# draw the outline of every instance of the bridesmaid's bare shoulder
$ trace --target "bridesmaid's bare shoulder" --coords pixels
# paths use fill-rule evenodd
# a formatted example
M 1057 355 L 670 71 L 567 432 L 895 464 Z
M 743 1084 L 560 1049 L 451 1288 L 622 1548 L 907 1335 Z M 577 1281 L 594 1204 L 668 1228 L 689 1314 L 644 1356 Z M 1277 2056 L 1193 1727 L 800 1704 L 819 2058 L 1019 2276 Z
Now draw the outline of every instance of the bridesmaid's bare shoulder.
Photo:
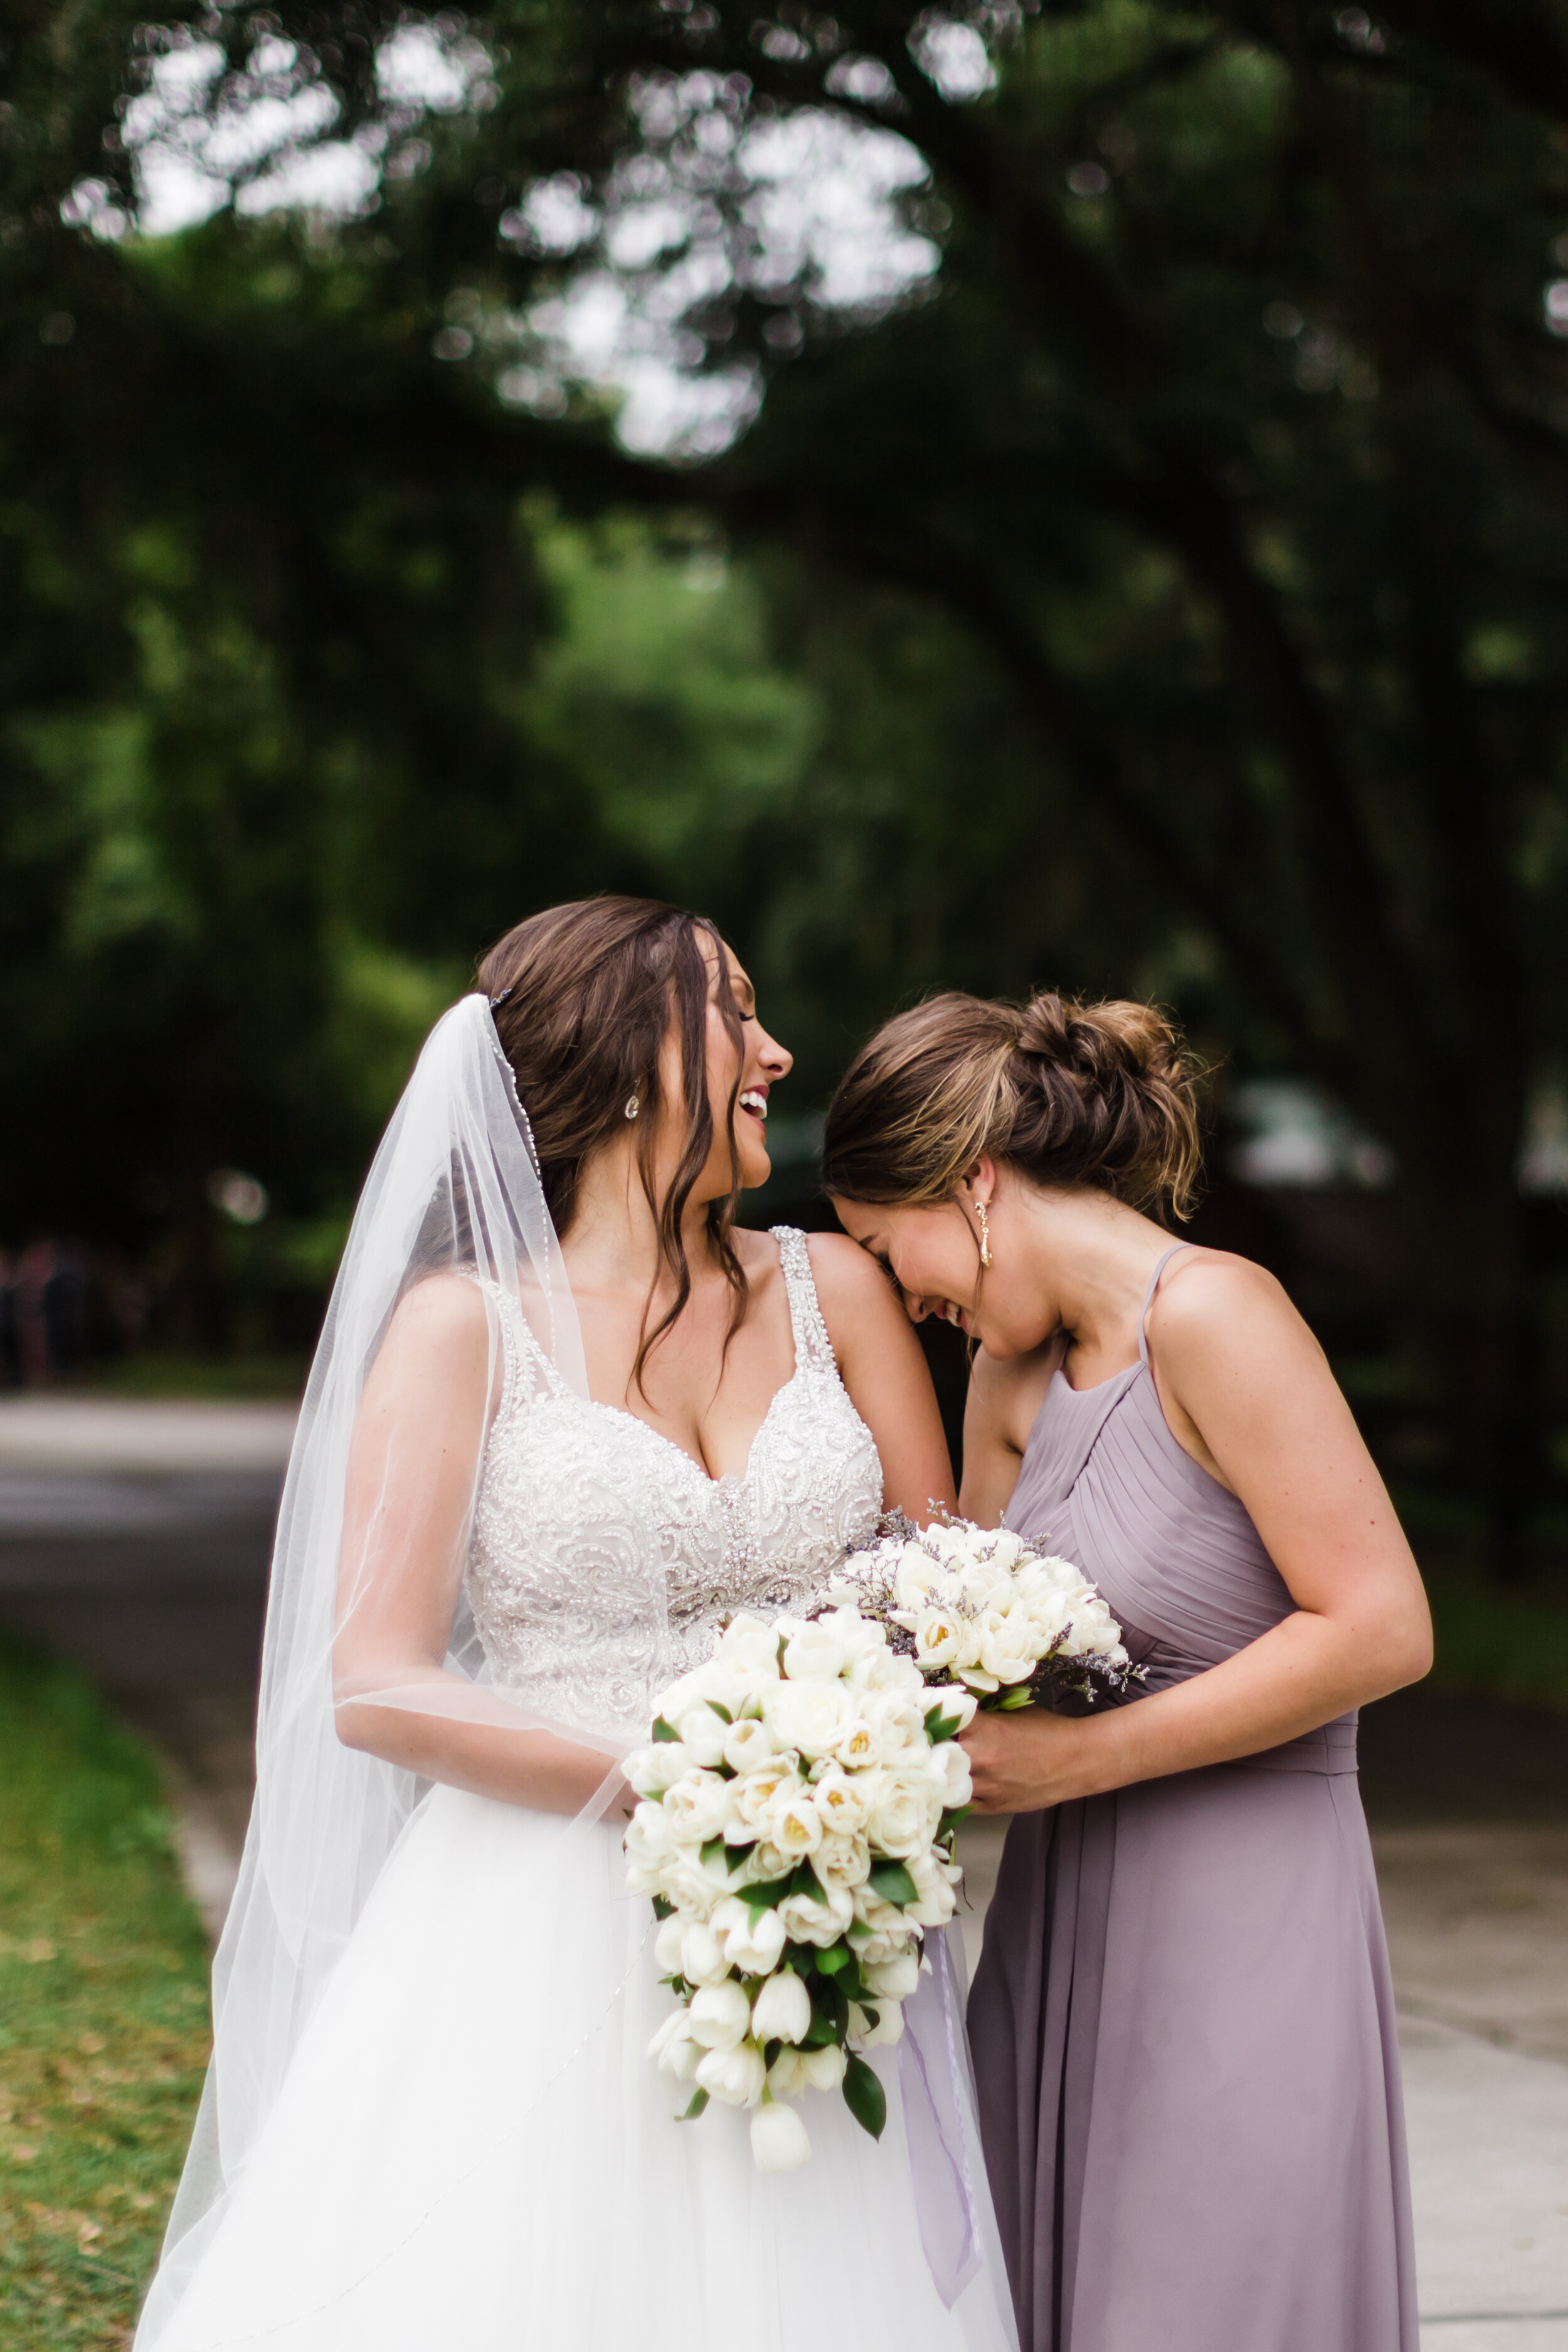
M 1194 1246 L 1173 1258 L 1161 1282 L 1144 1322 L 1151 1350 L 1174 1369 L 1198 1353 L 1208 1354 L 1215 1349 L 1292 1337 L 1310 1339 L 1309 1330 L 1279 1280 L 1264 1267 L 1237 1254 Z

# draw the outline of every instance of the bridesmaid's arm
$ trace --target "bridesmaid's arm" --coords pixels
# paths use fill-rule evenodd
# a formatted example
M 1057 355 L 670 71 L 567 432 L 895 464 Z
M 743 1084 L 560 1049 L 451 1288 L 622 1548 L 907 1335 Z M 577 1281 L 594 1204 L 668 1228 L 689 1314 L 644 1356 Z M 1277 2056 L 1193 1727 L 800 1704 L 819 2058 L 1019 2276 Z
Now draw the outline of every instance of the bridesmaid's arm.
M 956 1485 L 930 1373 L 920 1343 L 888 1277 L 867 1254 L 843 1234 L 810 1234 L 807 1246 L 821 1309 L 846 1389 L 877 1444 L 883 1470 L 885 1508 L 900 1509 L 921 1526 L 931 1519 L 934 1504 L 954 1508 Z
M 1244 1502 L 1297 1607 L 1280 1623 L 1227 1660 L 1173 1688 L 1096 1717 L 980 1715 L 966 1735 L 980 1811 L 1025 1811 L 1264 1751 L 1421 1677 L 1432 1664 L 1431 1622 L 1418 1571 L 1383 1484 L 1318 1344 L 1273 1277 L 1243 1260 L 1204 1257 L 1173 1268 L 1147 1321 L 1161 1402 L 1178 1442 Z

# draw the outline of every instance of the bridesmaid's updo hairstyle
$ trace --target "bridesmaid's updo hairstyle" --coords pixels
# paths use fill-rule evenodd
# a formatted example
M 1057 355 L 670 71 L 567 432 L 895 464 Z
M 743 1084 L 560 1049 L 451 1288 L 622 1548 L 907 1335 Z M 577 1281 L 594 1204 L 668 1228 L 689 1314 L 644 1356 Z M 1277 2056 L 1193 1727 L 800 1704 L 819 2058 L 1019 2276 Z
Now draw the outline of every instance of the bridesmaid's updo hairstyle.
M 634 1376 L 639 1382 L 647 1354 L 690 1298 L 691 1281 L 681 1222 L 694 1184 L 709 1159 L 714 1134 L 707 1067 L 708 1013 L 713 978 L 709 955 L 717 956 L 717 1004 L 740 1054 L 743 1034 L 720 935 L 710 921 L 659 902 L 609 894 L 546 909 L 514 927 L 479 961 L 475 984 L 487 997 L 531 1129 L 544 1195 L 558 1234 L 571 1229 L 584 1165 L 595 1151 L 626 1130 L 626 1105 L 636 1097 L 638 1168 L 644 1192 L 658 1220 L 661 1267 L 675 1278 L 675 1300 L 652 1331 L 645 1330 Z M 708 1217 L 717 1254 L 735 1298 L 734 1329 L 745 1313 L 748 1286 L 731 1238 L 741 1181 L 734 1127 L 738 1076 L 729 1106 L 731 1187 L 726 1199 L 710 1203 Z M 656 1136 L 667 1108 L 684 1126 L 680 1157 L 661 1199 L 655 1182 Z M 680 1048 L 680 1098 L 666 1105 L 660 1074 L 660 1051 L 673 1025 Z
M 823 1153 L 823 1187 L 832 1196 L 870 1204 L 927 1205 L 948 1200 L 983 1153 L 1006 1162 L 1043 1189 L 1098 1188 L 1133 1206 L 1191 1215 L 1201 1159 L 1194 1065 L 1172 1024 L 1153 1007 L 1121 1000 L 1089 1004 L 1045 992 L 1021 1005 L 948 992 L 895 1017 L 881 1028 L 852 1062 L 827 1110 Z

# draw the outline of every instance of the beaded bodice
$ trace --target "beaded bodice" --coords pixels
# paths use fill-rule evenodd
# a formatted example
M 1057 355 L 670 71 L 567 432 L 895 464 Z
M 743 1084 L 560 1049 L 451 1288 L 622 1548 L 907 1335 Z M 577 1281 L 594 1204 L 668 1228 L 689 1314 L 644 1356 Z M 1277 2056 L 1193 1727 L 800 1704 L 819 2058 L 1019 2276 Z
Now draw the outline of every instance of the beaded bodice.
M 794 1375 L 774 1393 L 742 1473 L 713 1479 L 679 1445 L 628 1412 L 584 1399 L 564 1385 L 538 1346 L 516 1301 L 491 1288 L 500 1320 L 505 1379 L 483 1465 L 465 1580 L 489 1677 L 550 1723 L 646 1738 L 652 1698 L 664 1681 L 708 1655 L 713 1629 L 736 1610 L 784 1610 L 820 1585 L 850 1546 L 868 1536 L 883 1504 L 878 1448 L 841 1382 L 815 1288 L 805 1234 L 776 1228 L 796 1354 Z

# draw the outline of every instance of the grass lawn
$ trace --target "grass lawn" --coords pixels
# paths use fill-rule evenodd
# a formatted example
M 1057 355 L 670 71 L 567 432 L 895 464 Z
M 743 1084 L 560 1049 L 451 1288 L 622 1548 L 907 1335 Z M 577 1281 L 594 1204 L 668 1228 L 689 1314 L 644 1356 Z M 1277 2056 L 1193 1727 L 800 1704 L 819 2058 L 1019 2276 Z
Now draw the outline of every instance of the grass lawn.
M 208 2049 L 208 1957 L 202 1929 L 179 1881 L 155 1766 L 146 1749 L 110 1722 L 93 1694 L 75 1675 L 0 1643 L 0 2343 L 7 2352 L 127 2346 L 177 2179 Z

